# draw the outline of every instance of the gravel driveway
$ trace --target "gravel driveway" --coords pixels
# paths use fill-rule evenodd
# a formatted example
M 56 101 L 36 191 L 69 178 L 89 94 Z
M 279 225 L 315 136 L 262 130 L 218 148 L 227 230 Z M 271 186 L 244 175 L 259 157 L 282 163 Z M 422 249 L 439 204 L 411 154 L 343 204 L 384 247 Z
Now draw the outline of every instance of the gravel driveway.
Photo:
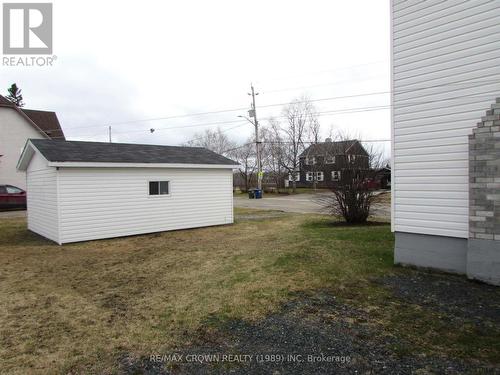
M 5 211 L 0 211 L 0 219 L 7 218 L 22 217 L 26 217 L 26 210 L 7 210 Z
M 314 194 L 304 193 L 304 194 L 272 196 L 268 195 L 261 199 L 250 199 L 245 195 L 234 196 L 234 206 L 241 208 L 252 208 L 259 209 L 278 210 L 286 212 L 303 213 L 313 213 L 326 214 L 327 212 L 318 201 L 318 197 L 327 197 L 333 194 L 329 192 L 323 192 Z M 374 203 L 372 206 L 372 216 L 383 219 L 390 220 L 390 203 Z
M 162 375 L 207 374 L 319 374 L 449 374 L 499 374 L 500 370 L 492 364 L 482 363 L 464 358 L 455 358 L 444 353 L 429 355 L 407 352 L 398 352 L 396 348 L 413 346 L 396 331 L 385 332 L 370 312 L 350 305 L 339 300 L 331 292 L 319 290 L 315 292 L 299 294 L 284 304 L 280 310 L 254 322 L 230 319 L 226 321 L 207 323 L 206 328 L 200 328 L 197 336 L 192 338 L 191 345 L 176 352 L 184 358 L 199 353 L 209 356 L 224 353 L 251 355 L 238 361 L 223 363 L 209 360 L 205 362 L 182 361 L 166 364 L 153 361 L 149 358 L 135 358 L 126 354 L 120 359 L 121 372 L 129 375 L 143 373 Z M 409 274 L 384 277 L 373 282 L 384 285 L 392 295 L 388 303 L 396 301 L 414 306 L 418 309 L 439 310 L 451 327 L 470 324 L 486 327 L 499 324 L 498 305 L 500 301 L 500 294 L 497 288 L 473 283 L 463 277 L 407 270 Z M 450 293 L 450 287 L 456 288 L 456 293 Z M 439 300 L 445 295 L 444 301 Z

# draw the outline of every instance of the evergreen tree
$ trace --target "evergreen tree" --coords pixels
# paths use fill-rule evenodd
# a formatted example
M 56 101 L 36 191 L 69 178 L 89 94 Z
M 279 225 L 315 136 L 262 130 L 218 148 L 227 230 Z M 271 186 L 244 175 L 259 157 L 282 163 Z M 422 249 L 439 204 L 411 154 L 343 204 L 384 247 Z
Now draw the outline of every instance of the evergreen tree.
M 18 88 L 16 84 L 14 82 L 9 89 L 8 87 L 8 90 L 9 94 L 6 98 L 13 103 L 18 107 L 23 107 L 24 105 L 22 93 L 22 90 Z

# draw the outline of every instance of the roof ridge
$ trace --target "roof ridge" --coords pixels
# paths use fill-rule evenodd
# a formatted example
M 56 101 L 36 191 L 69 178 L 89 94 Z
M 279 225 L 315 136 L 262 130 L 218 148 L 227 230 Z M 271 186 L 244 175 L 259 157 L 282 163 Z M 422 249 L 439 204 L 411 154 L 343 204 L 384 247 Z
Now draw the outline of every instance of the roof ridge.
M 53 113 L 57 113 L 54 111 L 42 110 L 36 109 L 24 108 L 20 107 L 19 109 L 23 111 L 33 111 L 40 112 Z
M 94 141 L 67 140 L 57 139 L 40 139 L 30 138 L 30 140 L 42 141 L 47 142 L 52 141 L 57 142 L 78 143 L 82 143 L 89 144 L 87 143 L 104 144 L 122 145 L 145 146 L 167 147 L 184 148 L 194 148 L 205 149 L 213 152 L 215 151 L 210 150 L 205 147 L 199 146 L 189 146 L 167 145 L 154 144 L 140 143 L 134 143 L 116 142 Z
M 121 143 L 78 141 L 70 141 L 47 139 L 29 139 L 29 141 L 48 161 L 57 162 L 98 163 L 127 163 L 150 164 L 174 164 L 227 165 L 237 165 L 238 163 L 226 157 L 206 148 L 200 147 L 159 145 L 151 144 Z

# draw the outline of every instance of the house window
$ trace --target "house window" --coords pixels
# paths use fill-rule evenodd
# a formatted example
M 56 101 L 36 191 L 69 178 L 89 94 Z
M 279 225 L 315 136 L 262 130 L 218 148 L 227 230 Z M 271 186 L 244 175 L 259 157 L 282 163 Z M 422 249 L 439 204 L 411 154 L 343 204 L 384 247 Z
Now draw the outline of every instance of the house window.
M 149 184 L 149 195 L 168 195 L 169 193 L 169 181 L 150 181 Z
M 339 171 L 332 171 L 331 174 L 332 181 L 340 181 L 341 177 L 341 172 Z
M 308 165 L 312 165 L 316 164 L 316 157 L 312 156 L 314 157 L 306 157 L 305 160 L 305 164 Z
M 294 172 L 294 174 L 289 174 L 289 181 L 300 181 L 300 172 Z
M 307 172 L 306 175 L 306 181 L 313 181 L 313 177 L 315 181 L 324 181 L 324 173 L 321 171 L 317 172 Z
M 356 155 L 350 155 L 352 154 L 348 155 L 348 161 L 350 162 L 354 162 L 356 159 Z
M 336 161 L 335 156 L 331 155 L 326 155 L 325 158 L 325 163 L 328 164 L 335 164 Z

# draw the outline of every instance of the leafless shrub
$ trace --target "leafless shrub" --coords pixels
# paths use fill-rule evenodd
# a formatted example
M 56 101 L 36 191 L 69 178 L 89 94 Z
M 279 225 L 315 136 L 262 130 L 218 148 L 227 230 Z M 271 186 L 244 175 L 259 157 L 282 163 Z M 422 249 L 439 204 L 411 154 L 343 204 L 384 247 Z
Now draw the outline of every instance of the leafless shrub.
M 348 223 L 362 223 L 366 222 L 370 214 L 370 209 L 374 199 L 374 189 L 376 186 L 376 177 L 379 169 L 383 164 L 383 153 L 371 145 L 364 146 L 358 141 L 345 134 L 341 134 L 337 137 L 337 141 L 341 141 L 342 147 L 337 151 L 345 161 L 345 166 L 342 170 L 342 176 L 340 180 L 331 185 L 330 188 L 332 195 L 325 195 L 318 198 L 319 203 L 332 215 L 341 217 Z M 353 152 L 353 147 L 358 150 Z

